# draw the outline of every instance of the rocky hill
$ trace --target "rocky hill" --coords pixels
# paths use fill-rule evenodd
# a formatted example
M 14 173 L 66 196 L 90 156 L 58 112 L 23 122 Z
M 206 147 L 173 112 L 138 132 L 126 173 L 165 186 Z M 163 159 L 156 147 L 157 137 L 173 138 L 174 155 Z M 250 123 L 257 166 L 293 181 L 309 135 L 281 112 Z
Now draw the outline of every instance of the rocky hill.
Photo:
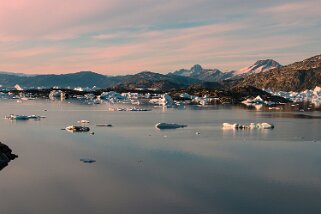
M 26 76 L 7 73 L 0 74 L 0 84 L 3 87 L 13 87 L 18 83 L 23 89 L 41 87 L 50 88 L 56 86 L 66 88 L 68 87 L 73 88 L 75 87 L 92 88 L 96 85 L 96 88 L 109 88 L 118 87 L 130 89 L 142 88 L 144 89 L 151 88 L 159 90 L 169 90 L 182 88 L 190 86 L 192 84 L 205 82 L 194 78 L 169 74 L 166 75 L 147 71 L 133 75 L 115 76 L 107 76 L 89 71 L 83 71 L 77 73 L 54 75 L 42 75 Z
M 129 89 L 135 89 L 139 88 L 144 89 L 167 90 L 177 89 L 187 87 L 192 84 L 196 83 L 200 83 L 201 81 L 193 78 L 182 76 L 170 75 L 165 75 L 157 73 L 146 71 L 145 72 L 141 72 L 137 74 L 124 76 L 120 82 L 113 86 L 117 87 L 121 86 L 121 87 Z
M 283 90 L 284 91 L 302 91 L 308 89 L 312 89 L 316 87 L 321 85 L 321 55 L 318 55 L 299 62 L 296 62 L 292 64 L 260 73 L 250 75 L 235 82 L 233 86 L 253 86 L 259 88 L 271 89 L 275 91 Z

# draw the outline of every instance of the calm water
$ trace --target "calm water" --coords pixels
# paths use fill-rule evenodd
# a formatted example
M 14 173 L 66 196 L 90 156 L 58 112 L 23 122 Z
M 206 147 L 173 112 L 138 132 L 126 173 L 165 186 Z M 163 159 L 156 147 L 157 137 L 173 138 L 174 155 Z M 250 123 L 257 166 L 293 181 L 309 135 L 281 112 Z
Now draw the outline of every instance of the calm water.
M 1 214 L 33 214 L 37 213 L 56 214 L 87 213 L 91 214 L 106 213 L 234 213 L 321 213 L 321 119 L 309 119 L 291 118 L 289 113 L 269 113 L 226 106 L 180 110 L 176 109 L 155 109 L 149 112 L 108 112 L 106 105 L 89 106 L 63 102 L 52 102 L 43 100 L 18 103 L 11 101 L 0 101 L 0 118 L 10 113 L 44 115 L 48 117 L 39 121 L 12 121 L 0 119 L 0 141 L 10 146 L 19 157 L 0 172 L 0 204 Z M 222 131 L 221 126 L 222 122 L 271 122 L 277 127 L 273 130 L 233 131 Z M 84 133 L 70 133 L 59 129 L 74 124 L 81 119 L 91 120 L 90 126 L 96 135 Z M 158 122 L 173 122 L 187 124 L 188 128 L 164 131 L 155 130 L 154 125 Z M 91 164 L 81 163 L 80 158 L 92 158 L 98 162 Z M 110 122 L 114 127 L 95 127 L 95 124 L 105 124 Z M 321 116 L 321 112 L 304 113 L 315 116 Z

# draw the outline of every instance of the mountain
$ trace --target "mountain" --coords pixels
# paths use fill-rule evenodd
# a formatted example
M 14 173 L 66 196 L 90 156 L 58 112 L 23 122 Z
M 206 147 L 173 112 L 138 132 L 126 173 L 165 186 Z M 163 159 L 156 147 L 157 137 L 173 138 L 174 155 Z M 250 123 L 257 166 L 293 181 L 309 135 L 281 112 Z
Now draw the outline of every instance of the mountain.
M 200 80 L 211 82 L 220 82 L 231 79 L 238 79 L 251 74 L 256 73 L 264 72 L 275 68 L 279 68 L 283 66 L 282 65 L 275 61 L 271 59 L 267 59 L 265 60 L 259 60 L 252 65 L 248 67 L 243 68 L 237 71 L 235 71 L 223 72 L 218 69 L 205 69 L 201 67 L 201 65 L 196 64 L 190 69 L 181 69 L 176 71 L 172 73 L 173 75 L 189 77 Z
M 17 76 L 35 76 L 31 74 L 26 74 L 13 72 L 1 71 L 0 70 L 0 74 L 5 74 Z
M 169 74 L 178 76 L 182 76 L 189 77 L 200 80 L 211 82 L 220 82 L 226 79 L 227 79 L 231 78 L 234 74 L 234 71 L 228 72 L 223 72 L 218 69 L 203 69 L 200 64 L 196 64 L 190 69 L 181 69 Z
M 177 89 L 187 87 L 192 84 L 202 82 L 199 80 L 188 77 L 172 75 L 171 74 L 165 75 L 148 71 L 144 71 L 134 75 L 128 75 L 123 77 L 122 81 L 119 82 L 116 86 L 130 89 L 141 88 L 146 89 L 150 88 L 160 90 L 166 90 Z
M 145 88 L 143 89 L 151 88 L 159 90 L 167 90 L 176 89 L 188 86 L 195 83 L 200 83 L 201 81 L 193 78 L 180 76 L 170 75 L 165 75 L 157 73 L 149 72 L 141 72 L 137 74 L 133 75 L 117 76 L 107 76 L 96 73 L 89 71 L 84 71 L 76 73 L 55 75 L 45 75 L 27 76 L 11 74 L 0 74 L 0 84 L 4 87 L 14 87 L 17 83 L 23 88 L 28 88 L 43 87 L 50 88 L 55 86 L 64 87 L 72 87 L 70 88 L 79 87 L 87 87 L 91 88 L 95 86 L 98 88 L 104 88 L 119 87 L 131 89 L 140 88 Z
M 115 84 L 119 81 L 120 77 L 114 77 L 110 78 L 103 75 L 88 71 L 84 71 L 80 72 L 68 74 L 52 75 L 54 74 L 46 75 L 25 76 L 19 75 L 19 76 L 12 74 L 0 74 L 0 84 L 4 87 L 12 87 L 17 84 L 24 88 L 25 87 L 29 88 L 32 87 L 47 87 L 47 88 L 56 86 L 63 87 L 91 87 L 95 86 L 100 88 L 107 87 L 111 85 Z
M 195 65 L 190 69 L 182 69 L 165 75 L 148 71 L 141 72 L 133 75 L 115 76 L 108 76 L 88 71 L 66 74 L 55 75 L 51 74 L 45 75 L 27 75 L 5 72 L 0 74 L 0 85 L 7 88 L 14 87 L 17 83 L 23 88 L 30 88 L 41 87 L 50 88 L 55 86 L 64 87 L 84 87 L 110 88 L 117 87 L 127 89 L 134 89 L 141 88 L 146 89 L 151 88 L 157 90 L 161 90 L 165 91 L 175 89 L 188 88 L 188 87 L 213 89 L 227 87 L 253 86 L 259 88 L 269 88 L 274 90 L 299 91 L 316 87 L 321 85 L 321 54 L 320 55 L 298 62 L 286 66 L 282 66 L 274 60 L 259 60 L 253 65 L 238 71 L 223 72 L 217 69 L 205 69 L 200 65 Z
M 316 87 L 321 85 L 321 55 L 318 55 L 299 62 L 294 63 L 289 65 L 277 68 L 272 69 L 264 72 L 259 73 L 255 73 L 238 80 L 234 84 L 234 86 L 253 86 L 259 88 L 267 88 L 271 89 L 275 91 L 281 90 L 286 91 L 302 91 L 308 89 L 312 89 Z
M 252 65 L 248 67 L 243 68 L 235 72 L 236 75 L 248 75 L 250 74 L 264 72 L 273 69 L 282 67 L 283 66 L 274 60 L 270 59 L 266 59 L 264 60 L 259 60 Z

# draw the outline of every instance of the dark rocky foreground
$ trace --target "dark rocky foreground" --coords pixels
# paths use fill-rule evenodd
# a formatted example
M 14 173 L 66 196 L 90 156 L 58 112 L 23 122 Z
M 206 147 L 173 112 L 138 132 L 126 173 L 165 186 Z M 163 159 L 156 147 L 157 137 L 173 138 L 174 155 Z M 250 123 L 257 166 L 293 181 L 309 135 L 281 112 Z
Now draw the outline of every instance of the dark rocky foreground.
M 6 145 L 0 142 L 0 170 L 1 170 L 8 165 L 8 163 L 12 160 L 13 160 L 18 157 L 17 155 L 13 154 L 11 149 Z

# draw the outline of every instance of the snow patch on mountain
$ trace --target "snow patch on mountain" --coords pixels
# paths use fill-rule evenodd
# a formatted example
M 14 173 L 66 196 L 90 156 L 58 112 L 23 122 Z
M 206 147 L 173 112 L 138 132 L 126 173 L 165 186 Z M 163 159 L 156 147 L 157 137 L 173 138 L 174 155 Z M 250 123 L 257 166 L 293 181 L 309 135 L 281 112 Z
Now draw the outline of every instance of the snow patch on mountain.
M 267 71 L 275 68 L 279 68 L 283 66 L 282 65 L 275 61 L 271 59 L 267 59 L 265 60 L 259 60 L 255 63 L 252 65 L 248 67 L 243 68 L 237 71 L 236 70 L 236 75 L 241 75 L 248 74 L 259 73 Z

